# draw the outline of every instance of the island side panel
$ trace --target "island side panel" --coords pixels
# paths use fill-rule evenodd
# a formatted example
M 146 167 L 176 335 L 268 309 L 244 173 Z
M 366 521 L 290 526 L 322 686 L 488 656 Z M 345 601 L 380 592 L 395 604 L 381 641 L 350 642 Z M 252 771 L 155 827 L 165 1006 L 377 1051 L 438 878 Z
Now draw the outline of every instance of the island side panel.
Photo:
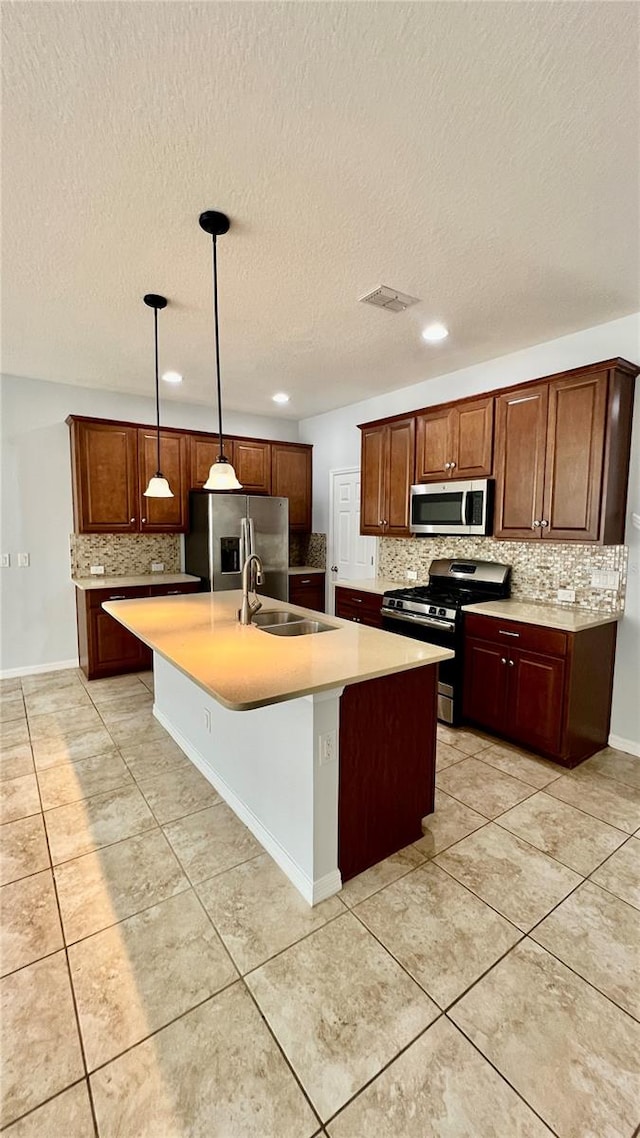
M 437 666 L 430 665 L 346 687 L 340 700 L 338 862 L 343 882 L 422 837 L 421 819 L 434 810 L 437 691 Z

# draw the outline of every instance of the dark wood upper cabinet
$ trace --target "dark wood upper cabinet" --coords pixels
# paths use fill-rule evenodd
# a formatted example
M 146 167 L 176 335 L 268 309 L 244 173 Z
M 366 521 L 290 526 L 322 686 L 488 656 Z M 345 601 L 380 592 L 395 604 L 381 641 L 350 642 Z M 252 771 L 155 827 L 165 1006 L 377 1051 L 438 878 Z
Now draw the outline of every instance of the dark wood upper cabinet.
M 496 496 L 494 537 L 524 540 L 541 537 L 541 527 L 533 524 L 542 520 L 548 396 L 548 388 L 546 383 L 522 388 L 499 396 L 496 400 Z
M 139 531 L 137 452 L 137 427 L 76 419 L 70 422 L 74 513 L 74 530 L 85 533 L 133 533 Z
M 557 540 L 575 540 L 598 541 L 599 531 L 607 394 L 607 371 L 570 379 L 560 379 L 549 383 L 549 394 L 543 515 L 548 524 L 543 529 L 543 537 Z
M 420 413 L 416 419 L 416 450 L 415 479 L 417 483 L 439 481 L 451 478 L 462 479 L 489 477 L 492 473 L 493 447 L 493 419 L 494 401 L 493 396 L 466 401 Z
M 157 449 L 156 434 L 155 430 L 140 428 L 138 436 L 139 488 L 140 497 L 139 502 L 140 531 L 145 532 L 187 532 L 188 525 L 188 437 L 180 433 L 160 431 L 160 459 L 161 471 L 168 481 L 173 494 L 173 498 L 146 498 L 144 492 L 149 480 L 157 471 Z
M 263 494 L 271 494 L 271 443 L 246 439 L 235 439 L 234 444 L 234 464 L 236 475 L 246 493 Z
M 361 533 L 379 536 L 409 536 L 409 493 L 413 475 L 415 448 L 415 418 L 411 416 L 384 425 L 362 429 L 361 526 Z
M 387 433 L 385 427 L 362 428 L 361 443 L 361 512 L 360 525 L 362 534 L 380 536 L 384 535 L 384 509 L 386 446 Z
M 210 467 L 214 464 L 219 453 L 219 438 L 210 434 L 193 434 L 190 438 L 190 488 L 201 489 L 208 478 Z M 224 454 L 233 465 L 234 459 L 233 439 L 223 439 Z
M 311 447 L 307 445 L 282 445 L 274 442 L 271 446 L 271 493 L 275 496 L 286 496 L 289 501 L 289 530 L 295 532 L 310 533 L 312 526 L 312 454 Z

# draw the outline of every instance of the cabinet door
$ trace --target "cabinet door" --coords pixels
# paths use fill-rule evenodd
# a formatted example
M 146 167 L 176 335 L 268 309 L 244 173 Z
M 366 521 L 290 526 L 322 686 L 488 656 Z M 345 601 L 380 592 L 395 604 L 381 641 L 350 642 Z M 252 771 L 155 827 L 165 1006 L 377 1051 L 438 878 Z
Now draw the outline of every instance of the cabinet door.
M 500 395 L 496 400 L 496 504 L 494 534 L 496 538 L 512 538 L 522 540 L 541 538 L 542 528 L 538 523 L 543 519 L 543 485 L 546 441 L 548 385 L 543 384 Z
M 490 477 L 493 471 L 493 423 L 494 399 L 490 397 L 481 399 L 461 402 L 453 409 L 452 426 L 454 445 L 452 455 L 455 465 L 450 472 L 454 478 L 467 479 L 485 477 Z
M 289 577 L 289 600 L 293 604 L 321 612 L 325 612 L 325 573 L 320 573 L 307 576 L 293 575 Z
M 289 501 L 289 531 L 311 533 L 312 511 L 311 507 L 312 485 L 311 450 L 305 446 L 286 446 L 278 444 L 271 444 L 271 494 L 287 497 Z
M 388 437 L 386 427 L 381 426 L 362 429 L 361 446 L 361 503 L 360 532 L 365 535 L 382 536 L 384 532 L 384 507 L 385 473 L 388 451 Z
M 453 422 L 456 414 L 448 408 L 420 414 L 416 420 L 416 448 L 415 483 L 439 481 L 451 477 L 452 469 L 449 464 L 454 460 Z
M 81 533 L 129 533 L 138 531 L 139 525 L 137 507 L 137 428 L 114 424 L 76 421 L 72 425 L 72 461 L 75 531 Z
M 608 376 L 606 372 L 553 381 L 549 385 L 548 427 L 547 440 L 543 516 L 548 525 L 543 528 L 543 539 L 598 541 L 599 529 Z
M 465 717 L 480 725 L 502 732 L 507 732 L 507 685 L 508 659 L 506 650 L 497 644 L 472 638 L 466 638 L 464 652 L 464 669 L 463 712 Z
M 202 488 L 208 479 L 210 467 L 214 464 L 219 453 L 219 445 L 218 436 L 207 434 L 202 435 L 190 435 L 190 483 L 189 488 Z M 234 460 L 233 445 L 233 439 L 224 439 L 224 453 L 233 465 Z
M 160 457 L 161 471 L 168 481 L 174 498 L 148 498 L 144 496 L 144 490 L 157 469 L 157 455 L 156 432 L 151 429 L 140 429 L 138 439 L 140 511 L 141 532 L 185 532 L 188 528 L 188 435 L 160 431 Z
M 142 670 L 150 665 L 150 652 L 141 641 L 101 608 L 91 608 L 89 612 L 90 623 L 92 676 L 112 675 L 129 671 Z
M 235 439 L 234 444 L 234 465 L 237 477 L 246 493 L 271 494 L 271 444 L 266 442 Z
M 409 536 L 410 512 L 410 490 L 414 468 L 415 450 L 415 419 L 412 417 L 390 423 L 386 428 L 388 433 L 387 460 L 385 474 L 385 493 L 384 532 L 386 536 Z
M 509 722 L 505 734 L 527 746 L 553 754 L 559 753 L 564 711 L 564 687 L 565 661 L 562 659 L 510 650 L 508 702 Z

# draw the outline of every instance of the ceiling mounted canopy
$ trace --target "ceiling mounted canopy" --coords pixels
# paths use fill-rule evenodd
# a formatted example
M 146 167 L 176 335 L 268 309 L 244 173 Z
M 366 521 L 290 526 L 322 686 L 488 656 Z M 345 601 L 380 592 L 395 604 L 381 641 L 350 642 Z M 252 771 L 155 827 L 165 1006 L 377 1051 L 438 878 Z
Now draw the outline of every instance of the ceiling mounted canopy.
M 221 377 L 220 372 L 218 303 L 217 260 L 217 237 L 226 233 L 230 226 L 229 218 L 221 212 L 209 210 L 200 214 L 199 223 L 202 229 L 212 237 L 213 262 L 213 310 L 218 414 L 219 452 L 215 462 L 210 469 L 208 478 L 204 485 L 206 490 L 234 490 L 242 488 L 231 463 L 224 453 L 222 423 Z
M 161 472 L 160 455 L 160 424 L 159 391 L 158 338 L 158 311 L 165 308 L 168 302 L 166 298 L 157 294 L 146 294 L 143 298 L 145 304 L 154 310 L 155 379 L 156 415 L 157 467 L 155 475 L 150 478 L 147 488 L 144 492 L 144 496 L 156 498 L 170 498 L 174 496 L 167 480 Z

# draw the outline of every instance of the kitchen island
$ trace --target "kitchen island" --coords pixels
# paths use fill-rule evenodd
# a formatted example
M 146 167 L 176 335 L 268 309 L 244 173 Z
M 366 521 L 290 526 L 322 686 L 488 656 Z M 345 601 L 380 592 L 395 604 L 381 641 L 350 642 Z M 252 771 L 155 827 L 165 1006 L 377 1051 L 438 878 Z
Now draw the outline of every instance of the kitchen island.
M 237 621 L 240 591 L 108 602 L 104 609 L 151 648 L 154 654 L 155 694 L 154 715 L 257 838 L 311 905 L 339 891 L 344 881 L 421 837 L 421 818 L 434 810 L 437 663 L 452 656 L 451 651 L 331 617 L 324 619 L 330 630 L 303 636 L 278 636 L 253 625 L 243 626 Z M 262 611 L 289 611 L 313 621 L 318 613 L 264 597 Z

